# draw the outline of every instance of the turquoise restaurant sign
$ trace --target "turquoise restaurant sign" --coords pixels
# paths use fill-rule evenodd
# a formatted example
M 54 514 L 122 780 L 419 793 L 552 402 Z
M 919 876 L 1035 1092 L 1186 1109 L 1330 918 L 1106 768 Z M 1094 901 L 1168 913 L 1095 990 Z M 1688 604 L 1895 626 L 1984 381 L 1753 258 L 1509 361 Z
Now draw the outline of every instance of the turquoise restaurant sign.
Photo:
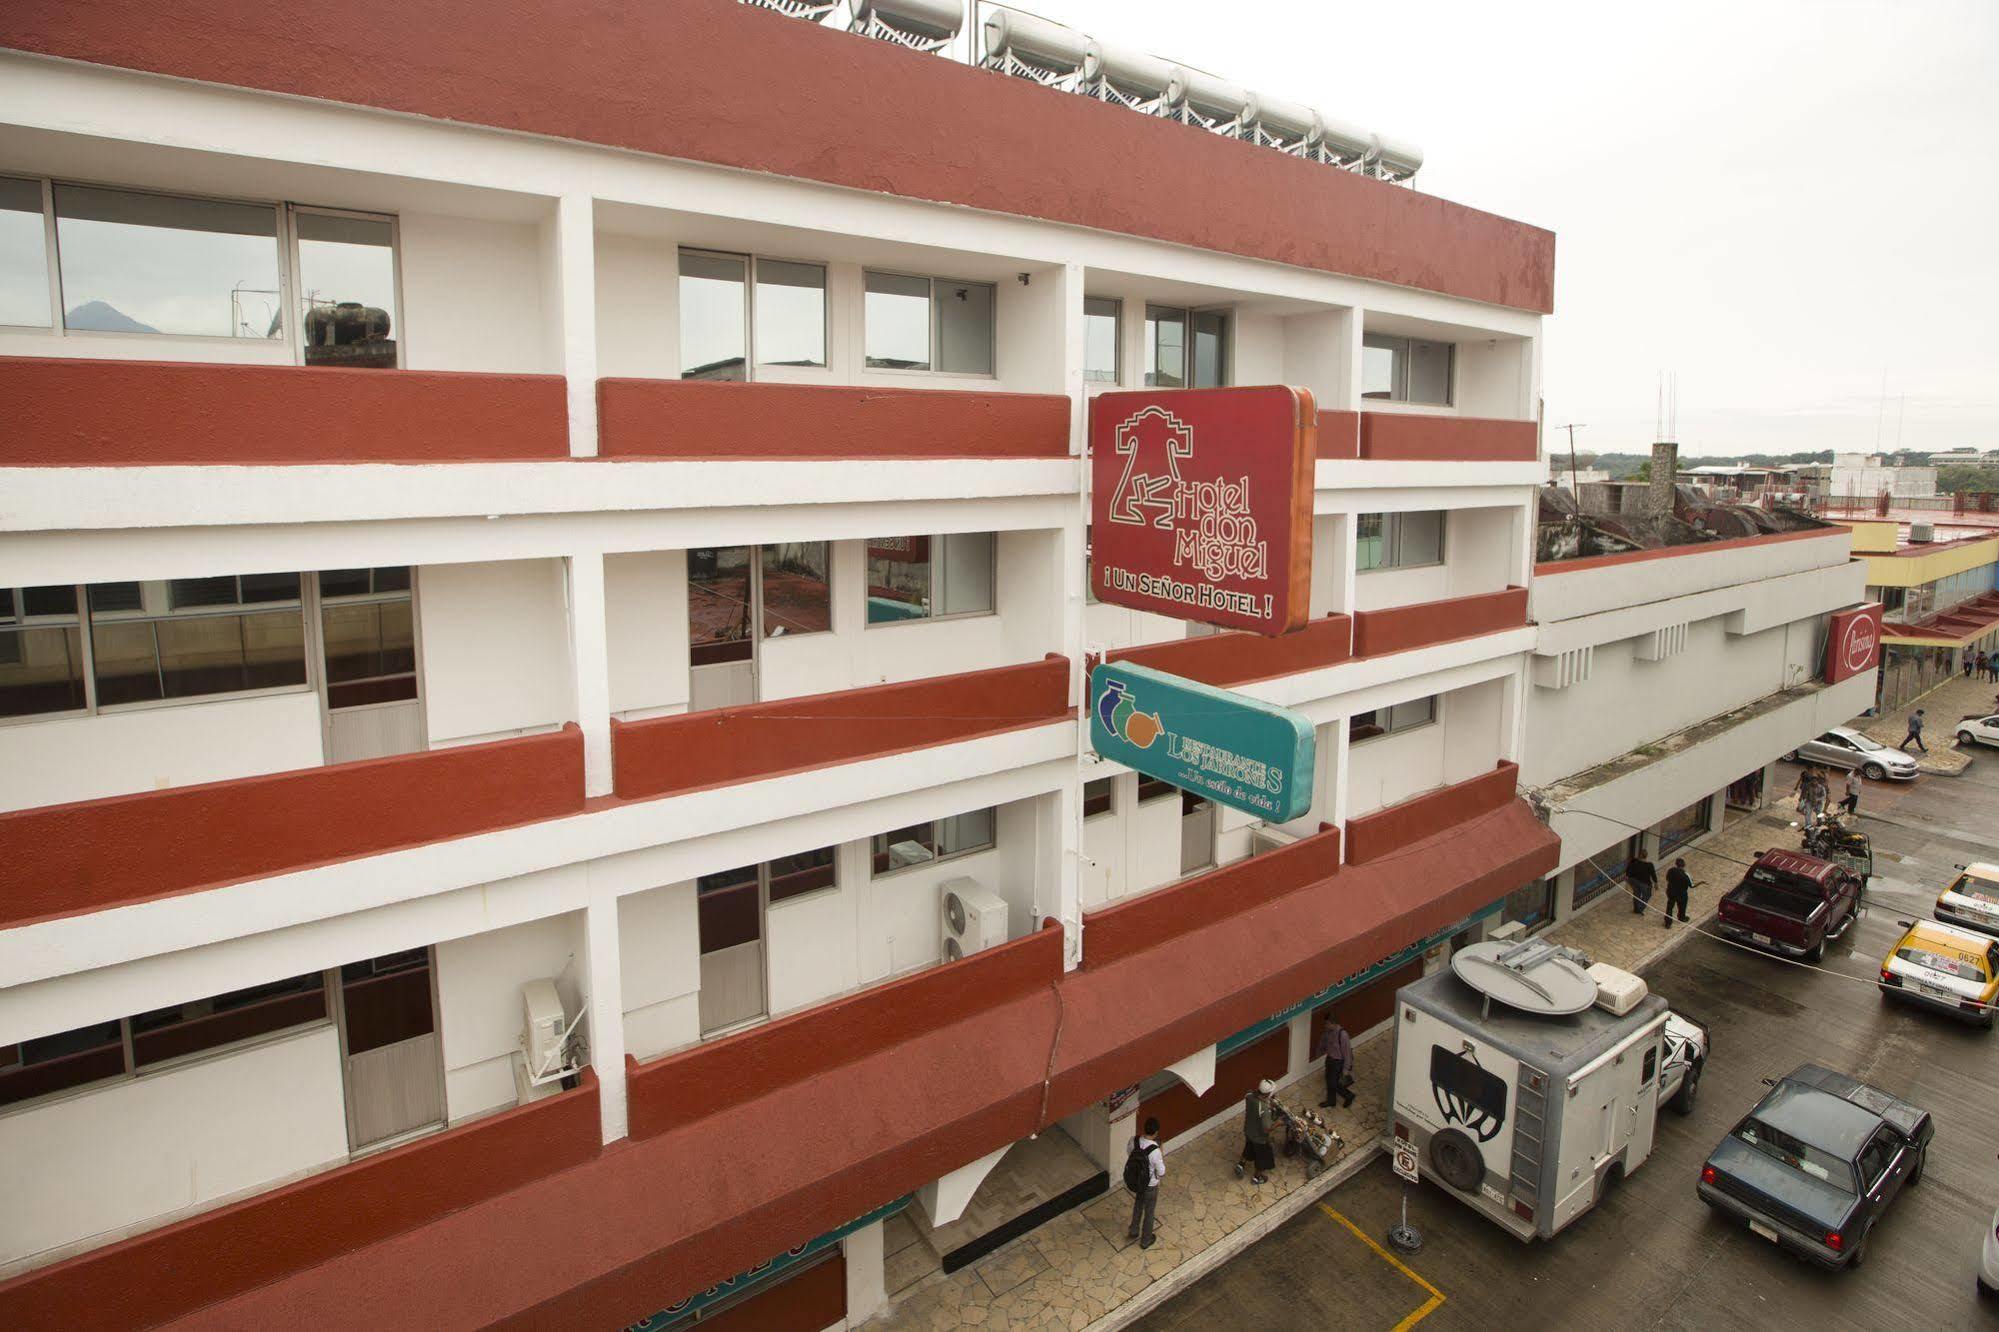
M 1295 712 L 1140 665 L 1113 662 L 1100 665 L 1091 673 L 1091 732 L 1094 749 L 1103 757 L 1215 801 L 1276 823 L 1303 817 L 1312 803 L 1315 760 L 1315 731 L 1309 719 Z

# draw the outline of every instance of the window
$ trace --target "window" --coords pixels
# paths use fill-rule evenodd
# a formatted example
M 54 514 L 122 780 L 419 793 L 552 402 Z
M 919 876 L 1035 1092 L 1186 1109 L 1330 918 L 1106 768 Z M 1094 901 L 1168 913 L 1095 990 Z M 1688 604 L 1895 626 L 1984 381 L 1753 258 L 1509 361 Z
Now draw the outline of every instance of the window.
M 0 177 L 0 325 L 42 327 L 50 326 L 48 256 L 42 183 L 38 180 Z
M 1554 912 L 1554 880 L 1534 880 L 1506 896 L 1502 911 L 1502 922 L 1520 922 L 1530 933 L 1536 927 L 1552 919 Z
M 325 1020 L 328 1014 L 324 975 L 308 974 L 0 1047 L 0 1107 L 133 1074 L 142 1068 Z
M 1435 719 L 1437 696 L 1428 696 L 1380 709 L 1353 714 L 1349 720 L 1349 740 L 1353 743 L 1410 730 L 1432 723 Z
M 283 337 L 277 207 L 61 184 L 53 190 L 65 327 L 68 331 L 220 337 L 268 340 Z
M 926 371 L 989 376 L 995 373 L 995 287 L 988 283 L 868 271 L 864 276 L 864 339 L 866 364 L 870 368 Z
M 297 245 L 301 339 L 304 364 L 393 369 L 398 365 L 395 224 L 388 218 L 300 209 L 293 212 Z
M 748 263 L 747 257 L 681 250 L 679 257 L 679 311 L 681 378 L 740 381 L 747 379 L 748 309 L 746 298 Z
M 1442 563 L 1444 556 L 1445 511 L 1418 511 L 1401 513 L 1357 515 L 1356 528 L 1356 571 L 1363 572 L 1385 569 L 1430 566 Z
M 824 265 L 758 258 L 754 262 L 755 283 L 754 340 L 758 364 L 821 368 L 827 365 L 827 272 Z
M 1145 351 L 1145 384 L 1157 387 L 1217 387 L 1228 383 L 1228 338 L 1229 316 L 1225 311 L 1197 311 L 1150 305 L 1146 306 Z
M 773 860 L 765 866 L 768 884 L 768 902 L 773 904 L 836 886 L 835 851 L 831 846 Z
M 759 576 L 763 633 L 765 638 L 828 631 L 831 627 L 830 553 L 827 542 L 797 542 L 762 546 L 759 551 Z
M 58 333 L 221 338 L 297 344 L 302 364 L 388 369 L 398 365 L 397 224 L 393 217 L 284 204 L 215 199 L 0 176 L 0 324 L 51 329 Z M 60 295 L 52 320 L 48 282 L 53 269 Z M 297 305 L 286 310 L 287 282 Z
M 305 685 L 306 681 L 303 614 L 298 574 L 95 585 L 90 589 L 89 604 L 95 700 L 101 706 Z
M 1180 793 L 1180 789 L 1161 779 L 1141 774 L 1137 790 L 1138 803 L 1144 804 L 1153 800 Z
M 1870 1141 L 1862 1151 L 1859 1160 L 1859 1178 L 1863 1189 L 1872 1189 L 1880 1180 L 1892 1161 L 1896 1151 L 1894 1142 L 1883 1132 Z
M 1379 334 L 1363 335 L 1363 398 L 1445 406 L 1451 405 L 1455 347 L 1450 343 Z
M 1658 826 L 1658 846 L 1661 854 L 1707 832 L 1712 797 L 1706 797 L 1670 816 Z
M 871 844 L 872 873 L 877 877 L 921 864 L 944 860 L 992 849 L 996 843 L 996 809 L 988 807 L 951 817 L 913 825 L 875 836 Z
M 82 637 L 77 604 L 77 590 L 72 585 L 28 588 L 0 588 L 0 718 L 82 710 L 88 705 Z
M 1086 383 L 1117 384 L 1119 379 L 1121 340 L 1121 301 L 1107 298 L 1086 297 L 1084 305 L 1084 379 Z
M 1083 791 L 1083 814 L 1086 819 L 1114 812 L 1115 778 L 1103 778 L 1086 782 Z
M 754 621 L 751 594 L 754 548 L 749 547 L 697 548 L 687 551 L 691 665 L 700 666 L 751 660 L 751 627 Z
M 992 532 L 875 539 L 867 544 L 869 625 L 990 613 L 995 609 L 995 536 Z
M 413 700 L 418 694 L 411 576 L 408 566 L 326 571 L 318 574 L 326 673 L 327 707 L 340 708 Z
M 1586 859 L 1576 867 L 1572 896 L 1572 909 L 1580 907 L 1623 879 L 1631 860 L 1637 858 L 1640 850 L 1640 838 L 1633 836 L 1620 845 L 1611 847 Z

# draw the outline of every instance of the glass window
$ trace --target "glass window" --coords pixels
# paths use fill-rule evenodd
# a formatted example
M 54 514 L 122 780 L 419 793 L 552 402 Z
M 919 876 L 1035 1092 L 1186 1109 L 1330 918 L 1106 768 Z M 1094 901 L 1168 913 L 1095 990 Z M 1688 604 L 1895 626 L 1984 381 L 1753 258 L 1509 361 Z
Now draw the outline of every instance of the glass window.
M 1520 923 L 1531 931 L 1553 917 L 1555 882 L 1551 879 L 1531 881 L 1504 898 L 1502 921 Z
M 415 654 L 413 608 L 408 567 L 331 571 L 320 573 L 322 635 L 324 642 L 327 702 L 330 709 L 411 700 L 418 696 Z
M 697 913 L 700 951 L 705 954 L 761 939 L 761 916 L 759 902 L 759 866 L 751 865 L 700 876 L 697 881 Z
M 1363 335 L 1362 394 L 1363 398 L 1448 406 L 1452 400 L 1452 376 L 1455 347 L 1452 343 L 1381 334 Z
M 830 846 L 771 861 L 765 866 L 768 876 L 768 901 L 772 904 L 836 886 L 835 849 Z
M 763 635 L 770 637 L 830 631 L 830 547 L 825 541 L 765 545 L 760 553 Z
M 755 262 L 755 294 L 754 317 L 757 359 L 760 364 L 819 367 L 826 366 L 827 272 L 823 265 L 758 258 Z
M 0 176 L 0 325 L 46 327 L 50 324 L 47 241 L 41 181 Z
M 736 381 L 747 379 L 747 261 L 746 257 L 684 250 L 679 254 L 679 301 L 681 378 Z
M 1444 557 L 1445 512 L 1441 511 L 1418 511 L 1405 513 L 1359 515 L 1356 527 L 1356 568 L 1358 572 L 1396 568 L 1411 568 L 1440 564 Z
M 1352 714 L 1349 719 L 1349 740 L 1354 743 L 1417 728 L 1435 720 L 1436 696 L 1427 696 L 1383 708 Z
M 866 365 L 871 368 L 930 370 L 930 279 L 888 273 L 866 272 L 864 286 L 864 336 Z
M 134 1065 L 138 1068 L 327 1018 L 324 974 L 316 972 L 137 1015 L 130 1019 Z
M 1085 819 L 1111 813 L 1114 809 L 1115 778 L 1104 778 L 1086 782 L 1083 792 L 1083 811 Z
M 691 665 L 699 666 L 751 659 L 751 547 L 700 548 L 688 551 L 689 611 Z
M 948 616 L 991 613 L 995 610 L 994 582 L 995 538 L 992 532 L 874 539 L 867 543 L 869 625 Z
M 299 264 L 298 281 L 304 364 L 393 369 L 397 365 L 394 227 L 389 220 L 298 210 L 295 214 Z
M 1088 297 L 1084 303 L 1084 381 L 1091 383 L 1116 384 L 1119 378 L 1121 333 L 1121 303 L 1115 299 Z
M 276 594 L 283 595 L 282 609 L 229 611 L 247 602 L 237 578 L 178 580 L 163 583 L 100 585 L 91 589 L 91 628 L 97 702 L 100 706 L 304 685 L 306 681 L 302 608 L 297 574 L 261 576 L 250 584 L 259 604 L 269 604 Z
M 436 1028 L 429 949 L 418 948 L 345 965 L 340 970 L 346 1051 L 351 1056 L 430 1034 Z
M 872 871 L 877 877 L 916 865 L 992 849 L 996 844 L 996 809 L 988 807 L 956 816 L 908 826 L 875 836 L 871 840 Z
M 989 376 L 994 372 L 995 288 L 990 284 L 939 279 L 933 285 L 937 315 L 936 367 L 940 372 Z
M 276 339 L 282 336 L 276 208 L 269 206 L 186 198 L 59 184 L 54 189 L 65 327 L 73 331 Z
M 0 589 L 0 718 L 82 710 L 88 704 L 84 676 L 81 633 L 74 586 Z
M 1180 789 L 1158 778 L 1141 775 L 1137 791 L 1138 802 L 1144 803 L 1171 795 L 1178 795 Z
M 1197 388 L 1218 387 L 1227 383 L 1227 352 L 1228 316 L 1224 311 L 1197 312 L 1193 318 L 1194 340 L 1193 373 L 1192 385 Z
M 1145 385 L 1151 387 L 1182 387 L 1186 385 L 1187 311 L 1147 305 L 1146 311 L 1145 348 Z
M 9 1045 L 0 1045 L 0 1105 L 8 1105 L 126 1074 L 122 1021 L 114 1020 Z

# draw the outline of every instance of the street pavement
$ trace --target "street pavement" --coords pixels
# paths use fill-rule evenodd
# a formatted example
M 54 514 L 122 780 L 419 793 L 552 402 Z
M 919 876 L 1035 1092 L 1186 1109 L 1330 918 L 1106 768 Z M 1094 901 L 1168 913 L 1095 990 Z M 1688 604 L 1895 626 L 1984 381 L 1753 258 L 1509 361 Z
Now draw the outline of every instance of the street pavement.
M 1904 786 L 1870 783 L 1861 808 L 1876 847 L 1877 873 L 1866 912 L 1817 971 L 1751 952 L 1703 934 L 1644 971 L 1654 989 L 1711 1027 L 1714 1048 L 1692 1116 L 1664 1113 L 1655 1154 L 1599 1206 L 1552 1240 L 1523 1245 L 1431 1183 L 1407 1188 L 1408 1216 L 1426 1241 L 1415 1256 L 1399 1256 L 1383 1242 L 1406 1192 L 1383 1159 L 1133 1325 L 1151 1332 L 1221 1327 L 1406 1329 L 1579 1328 L 1709 1329 L 1728 1326 L 1878 1329 L 1999 1327 L 1999 1306 L 1978 1300 L 1974 1280 L 1982 1239 L 1999 1197 L 1999 1035 L 1882 1002 L 1871 982 L 1903 919 L 1924 915 L 1958 862 L 1999 858 L 1999 750 L 1982 752 L 1961 777 L 1927 776 Z M 1871 1237 L 1867 1264 L 1859 1272 L 1824 1273 L 1709 1212 L 1694 1194 L 1699 1168 L 1709 1150 L 1764 1093 L 1762 1082 L 1807 1061 L 1828 1063 L 1931 1109 L 1938 1126 L 1925 1180 L 1903 1194 Z

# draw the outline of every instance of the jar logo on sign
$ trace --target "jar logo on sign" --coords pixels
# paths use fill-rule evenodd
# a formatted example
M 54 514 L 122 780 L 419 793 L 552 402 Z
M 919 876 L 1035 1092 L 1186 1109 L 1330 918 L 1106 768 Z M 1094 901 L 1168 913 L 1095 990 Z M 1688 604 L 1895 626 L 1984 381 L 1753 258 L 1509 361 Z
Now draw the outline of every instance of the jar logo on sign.
M 1872 668 L 1876 659 L 1878 632 L 1872 616 L 1860 615 L 1849 620 L 1845 628 L 1843 654 L 1848 672 L 1858 674 Z
M 1107 515 L 1112 523 L 1168 530 L 1173 534 L 1172 564 L 1210 580 L 1267 578 L 1270 570 L 1269 544 L 1261 538 L 1250 505 L 1250 478 L 1185 481 L 1181 475 L 1179 461 L 1195 457 L 1194 430 L 1162 406 L 1150 404 L 1119 423 L 1114 432 L 1114 451 L 1125 460 Z

